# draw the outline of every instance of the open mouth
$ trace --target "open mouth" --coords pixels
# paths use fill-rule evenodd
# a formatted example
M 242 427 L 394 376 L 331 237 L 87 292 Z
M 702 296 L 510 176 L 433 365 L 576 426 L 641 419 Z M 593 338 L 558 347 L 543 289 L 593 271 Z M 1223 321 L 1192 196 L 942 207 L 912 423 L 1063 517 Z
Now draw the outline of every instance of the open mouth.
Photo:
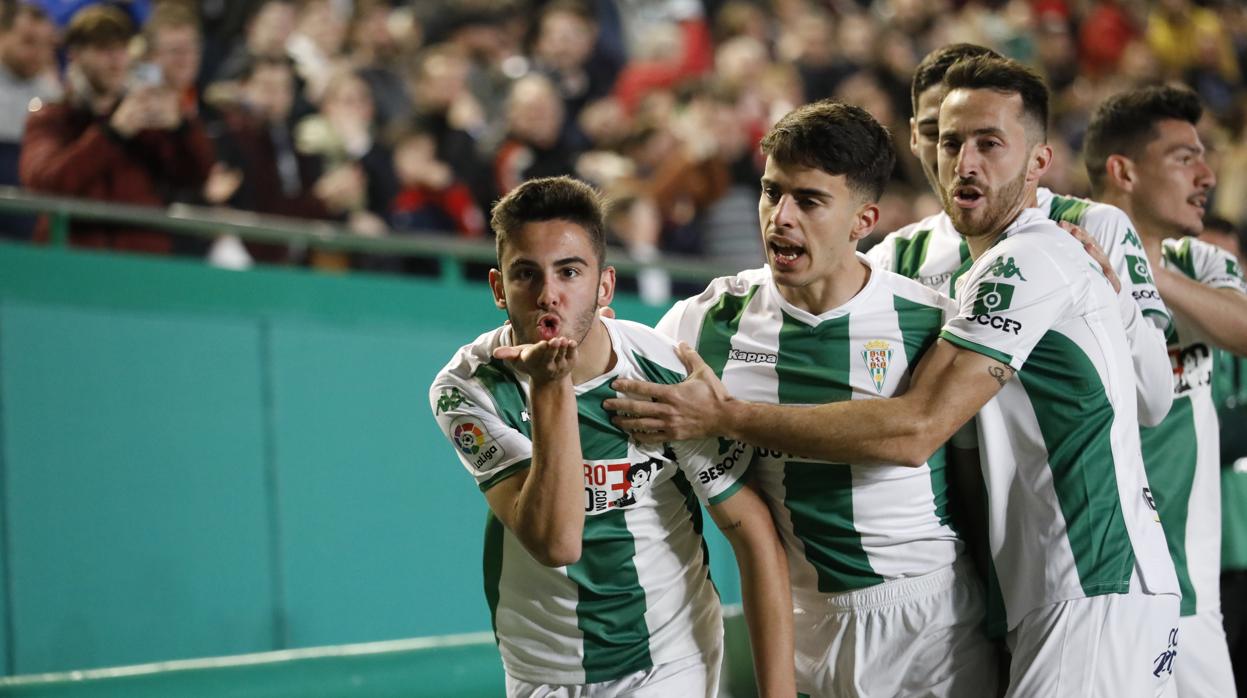
M 544 315 L 538 319 L 537 328 L 537 332 L 542 341 L 547 341 L 558 336 L 561 325 L 560 321 L 556 316 L 550 315 Z
M 982 191 L 976 187 L 968 186 L 962 186 L 954 189 L 953 196 L 954 201 L 960 208 L 976 208 L 984 199 L 984 195 Z
M 768 246 L 772 254 L 772 258 L 776 266 L 782 268 L 790 267 L 806 254 L 805 248 L 801 246 L 778 241 L 770 241 Z
M 1188 203 L 1199 210 L 1200 215 L 1203 215 L 1206 209 L 1207 197 L 1201 194 L 1189 198 Z

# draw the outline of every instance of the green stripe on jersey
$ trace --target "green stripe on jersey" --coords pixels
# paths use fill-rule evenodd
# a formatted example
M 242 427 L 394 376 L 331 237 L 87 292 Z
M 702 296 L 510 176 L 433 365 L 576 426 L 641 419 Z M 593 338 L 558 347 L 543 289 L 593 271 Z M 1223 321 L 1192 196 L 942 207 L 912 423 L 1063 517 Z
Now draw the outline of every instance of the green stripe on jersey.
M 1051 202 L 1048 218 L 1055 222 L 1065 221 L 1077 225 L 1082 225 L 1082 222 L 1091 202 L 1077 198 L 1053 195 Z
M 633 358 L 646 376 L 651 382 L 663 384 L 675 384 L 680 382 L 685 378 L 681 374 L 666 368 L 642 355 L 638 352 L 633 351 Z
M 585 518 L 581 560 L 566 567 L 567 576 L 578 585 L 577 624 L 583 635 L 583 665 L 586 683 L 614 680 L 625 675 L 653 667 L 649 647 L 649 631 L 645 620 L 646 600 L 635 565 L 636 546 L 623 510 L 615 510 Z
M 821 404 L 851 399 L 850 368 L 853 353 L 850 349 L 849 315 L 833 318 L 814 326 L 806 325 L 784 313 L 778 339 L 778 355 L 775 369 L 778 381 L 778 396 L 780 404 Z
M 1191 249 L 1191 237 L 1185 237 L 1176 245 L 1162 247 L 1162 253 L 1163 257 L 1190 279 L 1198 281 Z
M 1186 617 L 1196 612 L 1197 597 L 1190 575 L 1185 541 L 1190 499 L 1196 468 L 1197 439 L 1192 402 L 1189 396 L 1175 397 L 1171 409 L 1161 424 L 1153 428 L 1141 428 L 1142 449 L 1148 481 L 1165 534 L 1167 545 L 1175 566 L 1182 596 L 1180 614 Z
M 1012 361 L 1012 357 L 1008 354 L 995 349 L 961 337 L 948 331 L 941 331 L 939 337 L 957 346 L 983 355 L 996 360 L 1006 365 L 1010 365 Z
M 753 285 L 743 297 L 724 293 L 716 304 L 705 314 L 697 345 L 698 351 L 717 376 L 721 377 L 731 349 L 731 338 L 736 334 L 744 311 L 761 286 Z
M 949 281 L 949 294 L 950 298 L 956 299 L 956 293 L 957 281 L 973 267 L 974 260 L 969 255 L 968 243 L 963 239 L 961 243 L 960 250 L 962 260 L 960 265 L 951 275 Z
M 894 308 L 898 317 L 898 324 L 901 331 L 907 359 L 907 365 L 911 367 L 915 366 L 926 349 L 934 342 L 943 323 L 943 310 L 938 307 L 930 306 L 908 300 L 900 296 L 894 296 Z
M 602 404 L 604 400 L 617 397 L 617 393 L 612 389 L 609 380 L 591 390 L 577 396 L 577 404 L 582 455 L 584 459 L 591 461 L 628 457 L 628 434 L 610 421 L 612 415 L 603 408 Z
M 854 526 L 851 467 L 840 464 L 789 462 L 784 465 L 785 506 L 789 511 L 793 532 L 802 542 L 806 560 L 816 569 L 818 591 L 826 593 L 834 593 L 865 588 L 885 581 L 873 569 L 861 543 L 861 536 Z
M 492 359 L 489 363 L 479 366 L 473 377 L 479 380 L 492 397 L 498 414 L 507 424 L 527 437 L 531 439 L 531 424 L 524 417 L 527 407 L 525 394 L 516 376 L 498 359 Z
M 672 481 L 684 498 L 684 505 L 689 514 L 695 534 L 701 539 L 701 548 L 703 557 L 702 562 L 707 572 L 707 579 L 710 575 L 708 546 L 703 535 L 703 525 L 702 510 L 691 485 L 681 470 L 677 470 L 673 476 Z M 733 485 L 733 490 L 743 484 L 743 479 Z
M 491 624 L 497 641 L 497 611 L 500 595 L 500 583 L 503 566 L 503 552 L 504 526 L 491 510 L 487 512 L 484 541 L 483 558 L 483 572 L 484 590 L 490 613 Z
M 1034 411 L 1045 444 L 1057 499 L 1066 523 L 1068 540 L 1083 591 L 1089 596 L 1128 591 L 1135 560 L 1121 506 L 1110 434 L 1115 414 L 1095 367 L 1076 343 L 1056 332 L 1048 331 L 1036 346 L 1018 374 Z
M 918 303 L 898 296 L 894 296 L 894 308 L 898 317 L 898 322 L 906 352 L 907 364 L 910 367 L 916 366 L 922 355 L 936 340 L 943 321 L 943 311 L 939 308 Z M 939 448 L 928 460 L 935 511 L 942 526 L 950 523 L 950 516 L 948 507 L 947 460 L 947 445 Z
M 895 238 L 894 272 L 911 279 L 917 278 L 920 274 L 921 267 L 925 261 L 932 235 L 932 229 L 919 230 L 912 238 L 899 237 Z

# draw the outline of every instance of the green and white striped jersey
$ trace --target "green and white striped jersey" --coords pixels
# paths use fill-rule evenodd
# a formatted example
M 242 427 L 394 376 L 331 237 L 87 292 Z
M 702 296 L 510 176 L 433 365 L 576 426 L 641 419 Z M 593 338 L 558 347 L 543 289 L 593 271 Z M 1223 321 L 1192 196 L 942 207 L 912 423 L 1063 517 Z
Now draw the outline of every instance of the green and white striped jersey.
M 735 397 L 756 402 L 801 405 L 883 398 L 904 391 L 912 366 L 935 339 L 952 302 L 918 284 L 888 272 L 873 270 L 865 287 L 846 304 L 817 316 L 789 304 L 777 289 L 767 266 L 714 280 L 701 295 L 677 303 L 658 324 L 658 330 L 695 347 Z M 893 579 L 922 575 L 952 565 L 962 547 L 949 523 L 945 465 L 942 456 L 921 467 L 828 464 L 760 448 L 750 471 L 771 507 L 788 554 L 791 582 L 796 593 L 839 592 L 864 588 Z M 861 438 L 870 438 L 870 425 L 863 425 Z
M 581 559 L 572 565 L 553 569 L 539 564 L 492 514 L 487 518 L 484 555 L 485 590 L 504 667 L 511 676 L 534 683 L 581 684 L 613 680 L 658 665 L 709 651 L 722 637 L 719 596 L 710 580 L 699 502 L 719 503 L 738 490 L 753 450 L 726 439 L 677 442 L 669 448 L 640 446 L 612 423 L 601 402 L 618 394 L 609 386 L 617 377 L 673 384 L 686 375 L 671 340 L 638 323 L 603 319 L 617 359 L 611 371 L 575 387 L 584 467 L 585 521 Z M 509 326 L 502 326 L 460 349 L 436 378 L 429 394 L 435 417 L 468 471 L 483 491 L 530 465 L 532 453 L 528 379 L 492 356 L 494 348 L 513 342 Z
M 1066 221 L 1079 226 L 1097 241 L 1109 259 L 1126 293 L 1133 297 L 1145 317 L 1162 329 L 1169 327 L 1170 315 L 1155 287 L 1150 265 L 1139 238 L 1128 216 L 1117 207 L 1084 199 L 1057 195 L 1042 186 L 1038 191 L 1038 209 L 1053 221 Z M 969 250 L 964 238 L 956 231 L 946 213 L 941 212 L 892 233 L 867 253 L 877 265 L 913 279 L 946 295 L 954 295 L 956 279 L 967 271 L 971 262 Z
M 1173 369 L 1174 402 L 1167 417 L 1159 426 L 1142 431 L 1143 452 L 1148 476 L 1165 529 L 1183 594 L 1181 612 L 1183 616 L 1218 608 L 1221 543 L 1220 448 L 1217 416 L 1212 394 L 1214 358 L 1213 345 L 1193 326 L 1175 314 L 1173 329 L 1169 336 L 1169 352 Z M 1162 265 L 1212 288 L 1228 288 L 1247 293 L 1237 261 L 1232 255 L 1212 245 L 1189 237 L 1162 242 Z
M 1017 373 L 980 412 L 977 422 L 989 512 L 989 542 L 996 579 L 989 582 L 989 624 L 992 631 L 1010 629 L 1037 607 L 1071 599 L 1136 590 L 1152 594 L 1177 593 L 1177 582 L 1159 518 L 1153 508 L 1141 455 L 1135 397 L 1135 380 L 1116 294 L 1078 242 L 1035 209 L 1026 209 L 959 280 L 957 313 L 940 334 L 942 338 L 962 348 L 986 355 L 1012 367 Z

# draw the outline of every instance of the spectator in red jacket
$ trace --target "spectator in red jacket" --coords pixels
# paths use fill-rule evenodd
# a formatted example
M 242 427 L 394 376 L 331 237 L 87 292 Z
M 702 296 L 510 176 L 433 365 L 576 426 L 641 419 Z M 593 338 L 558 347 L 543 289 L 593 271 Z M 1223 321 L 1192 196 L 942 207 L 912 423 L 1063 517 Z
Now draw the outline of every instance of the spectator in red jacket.
M 111 5 L 94 5 L 79 11 L 70 22 L 65 38 L 69 59 L 66 76 L 67 92 L 64 101 L 44 106 L 30 115 L 22 144 L 19 168 L 22 184 L 34 191 L 138 205 L 164 206 L 175 192 L 203 188 L 214 165 L 213 148 L 199 120 L 180 109 L 178 96 L 149 71 L 132 72 L 128 44 L 135 32 L 127 15 Z M 83 221 L 74 223 L 70 231 L 71 244 L 159 253 L 170 253 L 173 241 L 167 232 Z M 46 239 L 47 225 L 42 220 L 35 238 Z
M 437 144 L 432 132 L 415 126 L 400 134 L 394 141 L 394 168 L 401 188 L 394 200 L 390 214 L 390 222 L 396 232 L 455 233 L 468 238 L 481 238 L 487 233 L 484 216 L 472 197 L 472 193 L 464 183 L 456 178 L 453 169 L 436 158 Z

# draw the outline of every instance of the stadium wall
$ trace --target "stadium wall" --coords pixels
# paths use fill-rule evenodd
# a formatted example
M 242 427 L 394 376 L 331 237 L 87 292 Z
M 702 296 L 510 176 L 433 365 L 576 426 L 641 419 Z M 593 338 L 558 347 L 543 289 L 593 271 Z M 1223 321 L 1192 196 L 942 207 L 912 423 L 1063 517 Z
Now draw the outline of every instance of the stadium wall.
M 454 349 L 502 321 L 484 284 L 276 269 L 231 272 L 190 261 L 0 244 L 0 628 L 0 674 L 13 675 L 485 631 L 490 627 L 481 587 L 480 554 L 485 504 L 430 417 L 426 388 Z M 710 540 L 714 576 L 726 603 L 740 600 L 730 547 L 715 533 Z M 614 304 L 620 317 L 653 323 L 663 311 L 623 296 Z

